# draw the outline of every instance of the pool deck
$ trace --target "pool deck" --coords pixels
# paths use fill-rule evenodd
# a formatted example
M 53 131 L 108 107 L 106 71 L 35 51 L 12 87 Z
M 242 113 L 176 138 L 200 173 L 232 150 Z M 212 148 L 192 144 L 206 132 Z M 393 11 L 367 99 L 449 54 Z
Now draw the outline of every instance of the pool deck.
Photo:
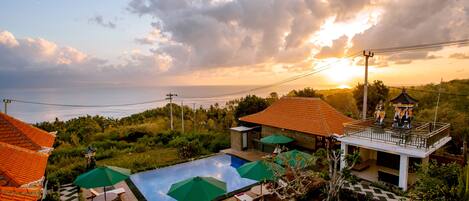
M 126 191 L 125 192 L 121 197 L 121 201 L 138 201 L 138 200 L 130 189 L 125 181 L 121 181 L 123 182 L 120 182 L 115 185 L 114 186 L 115 189 L 122 188 Z M 90 199 L 85 199 L 93 194 L 87 189 L 82 188 L 82 195 L 83 200 L 92 200 Z M 103 188 L 94 188 L 94 190 L 95 190 L 99 193 L 103 192 Z M 95 201 L 104 200 L 102 196 L 98 198 L 94 198 L 93 201 Z M 110 198 L 113 196 L 109 196 L 107 200 L 111 200 Z
M 231 149 L 226 149 L 219 151 L 226 154 L 233 155 L 246 160 L 251 161 L 256 161 L 261 159 L 264 158 L 270 154 L 266 153 L 257 150 L 249 149 L 251 150 L 241 151 L 236 150 L 229 148 Z

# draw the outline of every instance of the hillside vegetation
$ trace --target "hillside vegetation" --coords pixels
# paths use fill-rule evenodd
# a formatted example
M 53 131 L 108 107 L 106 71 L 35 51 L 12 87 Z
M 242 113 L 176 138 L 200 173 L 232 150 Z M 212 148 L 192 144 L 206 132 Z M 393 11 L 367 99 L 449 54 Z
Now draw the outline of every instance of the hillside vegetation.
M 72 182 L 76 176 L 86 171 L 86 160 L 84 156 L 86 149 L 90 146 L 96 149 L 96 165 L 112 165 L 130 169 L 133 173 L 178 163 L 190 158 L 217 152 L 230 146 L 229 137 L 229 128 L 237 125 L 236 118 L 263 110 L 278 99 L 279 95 L 274 92 L 268 97 L 260 97 L 249 95 L 240 99 L 227 102 L 222 108 L 218 103 L 207 108 L 199 108 L 195 111 L 185 106 L 184 126 L 185 133 L 181 133 L 181 107 L 173 103 L 173 109 L 175 130 L 170 132 L 169 111 L 169 104 L 160 108 L 150 109 L 144 112 L 118 119 L 95 116 L 78 117 L 67 121 L 41 122 L 37 126 L 48 131 L 58 131 L 55 149 L 50 157 L 47 169 L 47 177 L 53 185 Z M 465 131 L 468 130 L 469 104 L 469 80 L 455 80 L 443 83 L 438 112 L 438 121 L 451 123 L 454 141 L 448 150 L 454 153 L 459 153 Z M 352 89 L 315 90 L 308 88 L 292 91 L 286 96 L 320 97 L 344 114 L 356 118 L 360 118 L 361 102 L 360 90 L 363 86 L 359 85 Z M 421 86 L 408 87 L 408 93 L 420 101 L 416 113 L 416 121 L 433 121 L 438 94 L 434 92 L 439 90 L 440 86 L 435 84 L 429 84 Z M 378 98 L 389 100 L 401 92 L 400 88 L 389 88 L 381 82 L 377 81 L 370 85 L 369 107 L 372 114 Z M 393 114 L 391 106 L 387 104 L 387 118 L 392 118 Z

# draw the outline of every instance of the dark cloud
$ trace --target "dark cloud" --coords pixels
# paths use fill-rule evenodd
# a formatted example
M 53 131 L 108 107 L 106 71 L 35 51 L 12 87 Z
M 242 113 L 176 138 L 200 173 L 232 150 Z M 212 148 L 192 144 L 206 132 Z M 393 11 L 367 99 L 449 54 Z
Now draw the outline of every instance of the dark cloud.
M 469 54 L 461 53 L 453 53 L 455 54 L 451 54 L 449 57 L 449 58 L 456 59 L 469 59 Z
M 116 24 L 114 22 L 110 21 L 108 21 L 104 20 L 103 16 L 99 15 L 96 15 L 94 16 L 88 20 L 88 21 L 96 24 L 106 28 L 114 29 L 116 28 Z
M 414 0 L 410 1 L 387 1 L 381 5 L 383 9 L 383 13 L 378 23 L 369 29 L 360 34 L 356 35 L 352 40 L 353 46 L 352 51 L 367 49 L 385 48 L 423 44 L 456 40 L 469 37 L 469 10 L 467 9 L 469 5 L 469 1 L 453 0 L 449 1 L 435 0 Z M 407 63 L 411 60 L 420 59 L 429 59 L 428 52 L 439 50 L 442 48 L 436 48 L 417 53 L 400 54 L 389 56 L 389 59 L 398 63 Z
M 256 1 L 248 0 L 218 1 L 203 0 L 197 1 L 149 0 L 132 0 L 129 4 L 128 11 L 140 15 L 150 15 L 155 19 L 154 28 L 170 35 L 171 44 L 159 44 L 152 51 L 159 54 L 165 54 L 172 58 L 172 70 L 197 69 L 252 65 L 253 66 L 267 62 L 277 62 L 292 65 L 298 63 L 302 63 L 311 56 L 311 51 L 315 48 L 308 41 L 312 34 L 318 31 L 327 18 L 337 16 L 337 20 L 346 20 L 370 3 L 366 0 L 355 0 L 351 3 L 345 0 L 332 0 L 328 2 L 320 0 L 260 0 Z M 146 38 L 138 38 L 139 43 L 152 44 L 155 42 Z

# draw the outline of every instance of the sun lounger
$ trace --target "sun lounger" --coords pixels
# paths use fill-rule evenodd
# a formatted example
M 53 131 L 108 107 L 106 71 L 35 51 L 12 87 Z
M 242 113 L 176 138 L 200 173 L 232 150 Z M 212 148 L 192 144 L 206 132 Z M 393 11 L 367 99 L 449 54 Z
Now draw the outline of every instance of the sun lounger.
M 241 194 L 238 194 L 234 196 L 237 200 L 242 201 L 252 201 L 255 199 L 253 198 L 247 194 L 243 193 L 239 193 Z
M 106 191 L 106 199 L 109 200 L 113 200 L 115 199 L 122 194 L 125 193 L 125 189 L 121 188 L 116 188 L 118 189 L 109 190 L 111 191 Z M 90 189 L 90 193 L 93 194 L 86 199 L 91 199 L 95 201 L 104 200 L 104 192 L 102 192 L 100 193 L 93 189 Z
M 269 195 L 273 193 L 270 188 L 267 188 L 267 185 L 262 185 L 259 185 L 252 187 L 250 191 L 255 194 L 261 196 L 261 186 L 262 186 L 262 195 Z

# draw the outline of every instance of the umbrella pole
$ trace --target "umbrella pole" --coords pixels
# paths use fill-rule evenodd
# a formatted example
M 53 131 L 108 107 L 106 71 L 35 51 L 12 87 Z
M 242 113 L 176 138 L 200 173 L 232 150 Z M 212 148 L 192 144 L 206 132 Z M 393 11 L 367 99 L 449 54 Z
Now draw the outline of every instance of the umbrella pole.
M 104 193 L 105 201 L 107 200 L 106 197 L 106 188 L 104 186 Z

